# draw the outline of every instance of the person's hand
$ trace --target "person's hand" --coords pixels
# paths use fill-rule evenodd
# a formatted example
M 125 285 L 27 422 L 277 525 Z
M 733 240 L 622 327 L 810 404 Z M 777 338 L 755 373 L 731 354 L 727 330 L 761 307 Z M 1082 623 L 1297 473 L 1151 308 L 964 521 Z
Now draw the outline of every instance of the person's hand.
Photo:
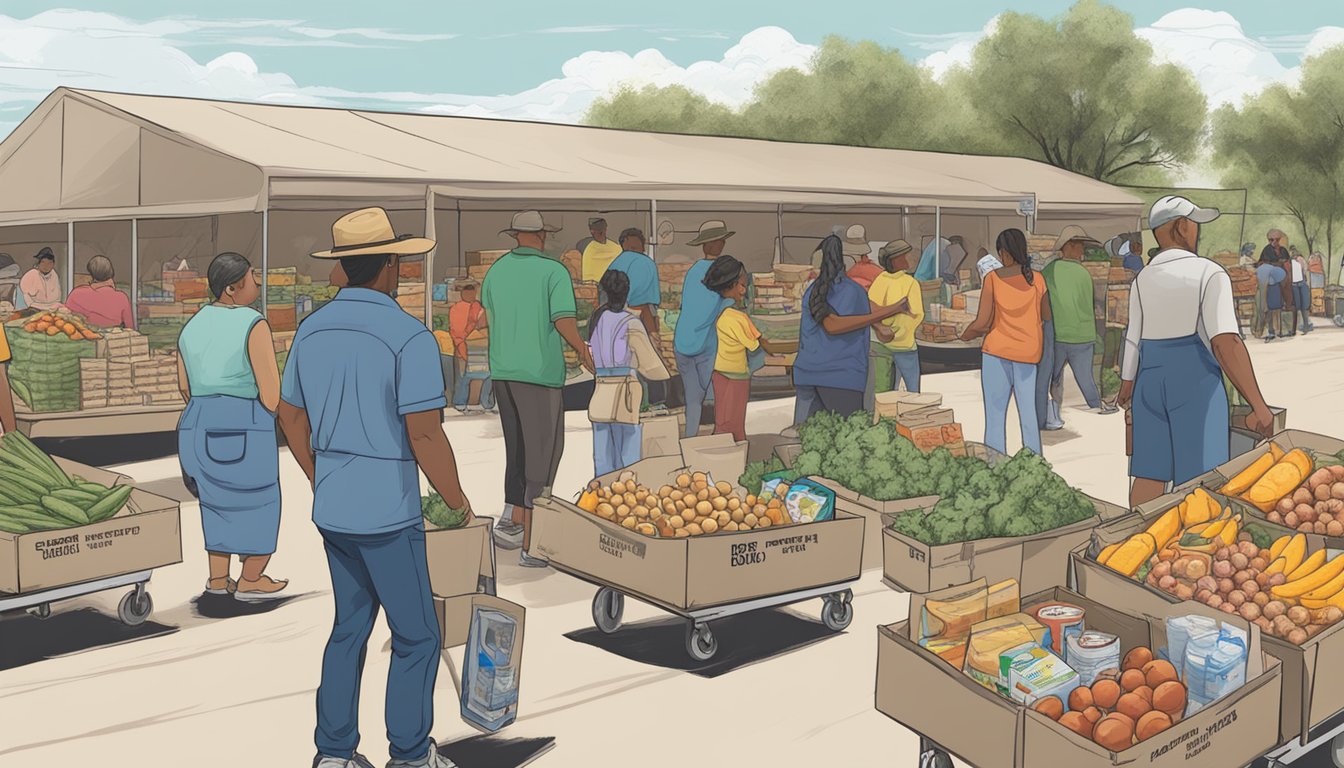
M 1120 408 L 1128 411 L 1132 408 L 1133 385 L 1133 381 L 1122 381 L 1119 393 L 1117 399 L 1117 404 Z
M 1247 418 L 1247 428 L 1251 431 L 1255 432 L 1266 438 L 1272 437 L 1274 425 L 1274 417 L 1268 406 L 1263 403 L 1253 408 L 1251 413 Z
M 595 375 L 595 364 L 590 350 L 586 345 L 578 351 L 580 366 L 589 373 Z
M 885 325 L 877 325 L 873 327 L 879 342 L 888 343 L 894 340 L 894 333 L 892 329 Z

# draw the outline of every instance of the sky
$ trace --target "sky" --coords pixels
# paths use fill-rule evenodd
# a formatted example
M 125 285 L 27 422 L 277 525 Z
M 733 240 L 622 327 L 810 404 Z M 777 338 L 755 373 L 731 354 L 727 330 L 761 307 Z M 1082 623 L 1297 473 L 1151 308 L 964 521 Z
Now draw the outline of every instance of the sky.
M 1055 16 L 1069 7 L 1065 0 L 1019 3 L 973 0 L 798 3 L 688 0 L 673 3 L 591 2 L 426 2 L 333 3 L 328 0 L 231 0 L 227 3 L 180 0 L 116 0 L 79 3 L 78 9 L 25 0 L 6 0 L 0 4 L 0 135 L 5 135 L 58 85 L 183 96 L 577 122 L 594 100 L 620 86 L 683 84 L 721 103 L 737 107 L 749 99 L 755 85 L 782 68 L 806 68 L 816 45 L 827 35 L 874 40 L 922 62 L 937 75 L 969 57 L 972 48 L 1005 9 Z M 1344 6 L 1337 0 L 1267 3 L 1262 0 L 1210 3 L 1199 7 L 1144 1 L 1114 3 L 1133 15 L 1137 33 L 1152 43 L 1158 56 L 1190 67 L 1213 104 L 1233 103 L 1273 82 L 1294 82 L 1303 57 L 1344 41 Z

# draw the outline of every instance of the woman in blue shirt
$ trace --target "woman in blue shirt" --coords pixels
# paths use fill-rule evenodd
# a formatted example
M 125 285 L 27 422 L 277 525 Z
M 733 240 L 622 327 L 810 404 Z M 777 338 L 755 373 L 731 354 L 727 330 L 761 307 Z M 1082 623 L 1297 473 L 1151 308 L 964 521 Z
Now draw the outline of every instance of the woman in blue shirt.
M 184 327 L 179 338 L 179 385 L 188 402 L 178 426 L 180 464 L 188 487 L 200 502 L 205 547 L 209 555 L 209 576 L 206 592 L 252 602 L 275 597 L 288 584 L 263 574 L 277 544 L 281 505 L 274 413 L 279 401 L 280 381 L 270 329 L 264 317 L 250 306 L 260 295 L 260 282 L 247 259 L 236 253 L 222 253 L 211 262 L 206 276 L 215 302 L 202 308 Z M 243 562 L 239 581 L 230 578 L 230 565 L 233 554 Z
M 1280 331 L 1281 315 L 1284 307 L 1283 296 L 1283 284 L 1286 278 L 1286 273 L 1276 259 L 1261 260 L 1256 269 L 1258 288 L 1265 301 L 1265 342 L 1273 342 Z
M 824 409 L 846 417 L 863 409 L 863 396 L 868 377 L 869 353 L 869 326 L 878 329 L 878 333 L 891 333 L 880 322 L 909 308 L 905 302 L 885 307 L 874 307 L 869 301 L 866 291 L 846 274 L 842 239 L 833 235 L 823 240 L 819 248 L 822 258 L 819 276 L 805 292 L 800 329 L 800 345 L 793 372 L 796 391 L 795 424 L 800 426 L 814 413 Z

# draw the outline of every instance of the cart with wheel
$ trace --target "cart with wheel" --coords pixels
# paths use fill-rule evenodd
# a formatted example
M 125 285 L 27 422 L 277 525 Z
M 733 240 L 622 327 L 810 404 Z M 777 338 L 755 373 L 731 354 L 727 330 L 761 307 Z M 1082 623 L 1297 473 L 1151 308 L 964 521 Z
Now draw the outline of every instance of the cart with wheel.
M 818 598 L 823 601 L 821 621 L 830 631 L 839 632 L 848 627 L 853 618 L 852 587 L 856 580 L 699 609 L 681 609 L 650 598 L 633 595 L 629 596 L 686 620 L 685 649 L 694 661 L 705 662 L 713 658 L 718 650 L 718 641 L 709 622 L 758 610 L 790 605 Z M 613 586 L 599 585 L 592 603 L 592 615 L 596 628 L 605 634 L 614 634 L 622 625 L 626 593 Z M 585 577 L 557 565 L 557 569 L 580 578 Z
M 144 623 L 152 613 L 153 601 L 147 587 L 153 570 L 144 570 L 127 574 L 99 579 L 66 586 L 9 596 L 0 596 L 0 613 L 23 610 L 43 620 L 50 616 L 52 603 L 125 587 L 132 587 L 118 603 L 117 616 L 123 624 L 133 627 Z

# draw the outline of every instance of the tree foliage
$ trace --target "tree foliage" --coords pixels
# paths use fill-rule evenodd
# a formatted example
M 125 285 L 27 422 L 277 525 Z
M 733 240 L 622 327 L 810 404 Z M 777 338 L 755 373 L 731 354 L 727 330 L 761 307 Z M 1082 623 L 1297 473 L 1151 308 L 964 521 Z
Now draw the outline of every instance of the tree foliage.
M 642 89 L 622 88 L 605 98 L 598 99 L 590 108 L 585 121 L 592 125 L 642 131 L 741 136 L 740 116 L 726 106 L 712 102 L 702 95 L 682 86 L 655 87 L 649 86 Z
M 1304 62 L 1301 83 L 1296 87 L 1278 84 L 1247 100 L 1240 109 L 1225 106 L 1213 115 L 1213 143 L 1216 160 L 1224 172 L 1224 183 L 1249 187 L 1277 199 L 1300 224 L 1310 241 L 1324 231 L 1326 253 L 1333 254 L 1335 228 L 1344 218 L 1344 47 L 1336 47 Z
M 1133 33 L 1133 19 L 1118 9 L 1090 0 L 1083 0 L 1058 19 L 1049 20 L 1011 11 L 1000 16 L 995 32 L 977 44 L 968 70 L 956 80 L 982 118 L 978 121 L 1013 153 L 1038 159 L 1067 170 L 1107 181 L 1131 181 L 1154 169 L 1171 170 L 1191 160 L 1197 150 L 1207 112 L 1206 102 L 1191 73 L 1175 65 L 1156 63 L 1151 46 Z

